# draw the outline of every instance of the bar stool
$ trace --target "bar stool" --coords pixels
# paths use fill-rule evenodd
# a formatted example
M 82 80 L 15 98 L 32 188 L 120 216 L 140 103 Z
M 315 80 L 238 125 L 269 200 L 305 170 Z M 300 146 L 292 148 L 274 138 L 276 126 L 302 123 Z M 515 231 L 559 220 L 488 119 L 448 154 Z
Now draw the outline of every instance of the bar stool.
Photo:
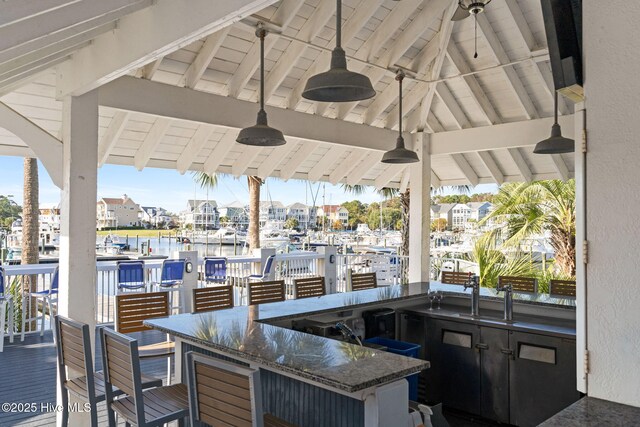
M 187 387 L 183 383 L 152 388 L 143 391 L 138 344 L 136 340 L 106 328 L 100 328 L 102 360 L 104 369 L 105 392 L 109 424 L 110 427 L 116 427 L 115 413 L 125 420 L 126 426 L 134 425 L 141 427 L 161 426 L 177 419 L 180 426 L 184 426 L 184 418 L 189 416 L 188 396 Z M 116 398 L 114 387 L 122 391 L 122 395 Z
M 57 266 L 53 273 L 48 289 L 42 291 L 26 292 L 22 294 L 22 318 L 21 341 L 24 341 L 26 326 L 26 322 L 41 320 L 40 336 L 43 336 L 46 313 L 45 307 L 48 307 L 52 325 L 54 315 L 53 304 L 57 302 L 59 274 L 59 269 Z M 27 317 L 32 298 L 36 299 L 36 312 L 34 317 Z M 37 316 L 38 306 L 38 301 L 42 300 L 42 316 Z
M 5 331 L 5 318 L 8 312 L 8 331 L 10 343 L 13 343 L 14 337 L 14 303 L 11 295 L 7 294 L 7 290 L 5 282 L 6 275 L 3 267 L 0 265 L 0 352 L 3 351 Z
M 233 364 L 225 361 L 194 352 L 188 352 L 186 356 L 189 405 L 189 410 L 191 425 L 202 425 L 240 427 L 248 426 L 261 427 L 295 427 L 295 426 L 270 414 L 264 414 L 262 407 L 262 393 L 260 381 L 260 371 Z
M 147 282 L 145 276 L 144 262 L 137 260 L 129 260 L 125 261 L 117 261 L 117 287 L 119 292 L 124 291 L 143 290 L 146 288 Z
M 234 304 L 233 297 L 233 288 L 229 284 L 224 286 L 217 286 L 193 289 L 192 294 L 192 312 L 197 313 L 224 309 L 233 308 Z
M 205 282 L 208 284 L 212 283 L 217 284 L 226 284 L 227 280 L 227 258 L 223 257 L 206 257 L 204 266 L 205 268 Z
M 278 302 L 285 301 L 285 284 L 284 280 L 275 281 L 253 282 L 249 283 L 248 294 L 248 305 L 253 305 L 265 303 Z
M 152 329 L 144 325 L 145 320 L 161 317 L 166 317 L 170 315 L 169 297 L 168 292 L 151 292 L 147 293 L 135 292 L 124 292 L 116 296 L 116 310 L 115 329 L 117 332 L 127 334 L 148 331 Z M 162 358 L 167 357 L 167 383 L 171 383 L 172 361 L 171 356 L 175 354 L 175 342 L 171 340 L 167 333 L 166 340 L 150 344 L 143 345 L 138 348 L 138 357 L 142 359 Z
M 294 299 L 297 299 L 315 297 L 324 296 L 326 292 L 325 285 L 325 277 L 309 277 L 305 278 L 294 279 Z
M 356 291 L 377 288 L 377 278 L 376 273 L 363 273 L 359 274 L 351 274 L 351 283 L 352 291 Z
M 169 291 L 171 295 L 170 302 L 170 312 L 176 307 L 180 312 L 184 312 L 185 304 L 185 297 L 183 292 L 184 288 L 183 285 L 184 281 L 185 261 L 184 259 L 167 259 L 163 261 L 160 282 L 152 283 L 162 290 Z M 173 306 L 173 295 L 176 291 L 179 295 L 179 306 Z
M 102 371 L 94 372 L 93 361 L 91 350 L 89 325 L 64 317 L 55 315 L 55 339 L 57 354 L 58 374 L 61 390 L 63 415 L 62 420 L 62 426 L 67 427 L 69 418 L 69 394 L 79 397 L 90 405 L 91 427 L 98 427 L 97 404 L 105 400 L 105 388 L 104 375 Z M 162 386 L 162 380 L 152 377 L 142 376 L 141 381 L 142 388 Z M 122 395 L 122 390 L 114 389 L 114 395 Z M 70 378 L 69 374 L 72 369 L 78 376 Z

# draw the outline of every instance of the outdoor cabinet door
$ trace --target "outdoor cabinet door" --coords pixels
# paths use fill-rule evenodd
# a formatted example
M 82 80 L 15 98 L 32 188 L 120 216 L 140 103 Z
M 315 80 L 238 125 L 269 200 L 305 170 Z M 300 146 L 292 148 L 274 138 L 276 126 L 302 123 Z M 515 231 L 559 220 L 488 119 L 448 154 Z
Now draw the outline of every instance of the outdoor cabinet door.
M 509 331 L 502 329 L 482 327 L 480 332 L 481 378 L 481 384 L 482 388 L 481 397 L 481 414 L 483 417 L 503 423 L 509 423 Z
M 419 358 L 426 360 L 431 360 L 426 357 L 427 349 L 427 337 L 426 326 L 427 320 L 426 316 L 415 313 L 400 313 L 400 341 L 417 344 L 421 346 L 419 354 Z M 426 369 L 421 372 L 419 376 L 418 387 L 418 401 L 423 402 L 426 400 L 426 389 L 427 385 L 426 378 L 426 374 L 431 369 Z
M 514 357 L 510 365 L 510 423 L 522 427 L 536 426 L 579 399 L 580 395 L 576 388 L 576 353 L 575 340 L 566 339 L 519 332 L 511 332 L 510 337 L 510 346 L 514 353 Z
M 480 354 L 478 347 L 480 335 L 480 326 L 469 324 L 445 321 L 440 321 L 436 332 L 440 345 L 440 356 L 438 362 L 439 367 L 433 367 L 441 372 L 442 400 L 444 406 L 480 415 L 481 405 Z

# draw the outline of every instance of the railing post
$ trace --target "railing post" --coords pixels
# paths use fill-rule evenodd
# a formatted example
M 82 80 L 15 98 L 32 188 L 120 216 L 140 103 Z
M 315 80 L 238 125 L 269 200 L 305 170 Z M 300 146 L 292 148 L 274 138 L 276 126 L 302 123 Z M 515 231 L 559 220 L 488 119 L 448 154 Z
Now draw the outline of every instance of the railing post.
M 191 263 L 191 272 L 185 271 L 183 277 L 183 291 L 180 295 L 180 298 L 185 298 L 184 305 L 182 300 L 180 302 L 186 313 L 190 313 L 192 310 L 192 300 L 191 296 L 193 292 L 193 289 L 197 288 L 198 284 L 198 275 L 199 268 L 198 251 L 176 251 L 174 254 L 174 258 L 186 260 L 185 270 L 189 270 L 188 263 Z
M 319 270 L 324 272 L 326 293 L 331 294 L 336 293 L 337 279 L 337 266 L 336 262 L 337 256 L 337 248 L 333 246 L 318 247 L 318 253 L 324 257 L 319 259 Z
M 267 258 L 272 255 L 276 254 L 275 248 L 261 248 L 257 250 L 259 253 L 255 255 L 260 256 L 261 260 L 260 269 L 261 269 L 260 273 L 262 273 L 266 264 Z M 265 280 L 275 280 L 275 273 L 277 265 L 274 260 L 271 270 Z

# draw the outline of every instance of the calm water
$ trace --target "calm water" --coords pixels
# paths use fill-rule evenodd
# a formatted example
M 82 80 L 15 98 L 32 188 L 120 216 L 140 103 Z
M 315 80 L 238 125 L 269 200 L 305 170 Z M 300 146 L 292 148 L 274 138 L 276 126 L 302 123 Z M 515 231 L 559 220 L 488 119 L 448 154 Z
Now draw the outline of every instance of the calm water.
M 128 243 L 130 246 L 130 251 L 125 251 L 124 255 L 133 255 L 141 252 L 143 244 L 150 246 L 152 255 L 161 255 L 172 256 L 175 251 L 188 250 L 197 250 L 200 256 L 225 256 L 242 255 L 245 247 L 238 245 L 235 249 L 233 245 L 227 245 L 211 244 L 207 245 L 201 244 L 184 244 L 176 242 L 176 238 L 140 238 L 136 241 L 136 237 L 129 235 Z M 126 243 L 127 239 L 125 234 L 115 234 L 120 239 L 120 243 Z M 97 244 L 103 244 L 104 237 L 100 236 L 96 241 Z M 136 243 L 138 244 L 138 249 L 136 252 Z

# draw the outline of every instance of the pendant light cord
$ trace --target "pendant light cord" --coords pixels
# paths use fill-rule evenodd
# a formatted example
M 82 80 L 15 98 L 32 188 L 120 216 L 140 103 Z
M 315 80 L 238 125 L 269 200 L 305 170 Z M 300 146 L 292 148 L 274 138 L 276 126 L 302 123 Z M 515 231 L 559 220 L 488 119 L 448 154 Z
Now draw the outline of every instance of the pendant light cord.
M 554 124 L 558 124 L 558 91 L 556 90 L 554 90 Z
M 266 35 L 266 31 L 262 28 L 258 28 L 257 34 L 260 39 L 260 81 L 260 110 L 263 111 L 264 109 L 264 40 Z
M 337 0 L 336 5 L 336 48 L 341 48 L 341 38 L 342 16 L 342 0 Z
M 403 80 L 405 75 L 403 71 L 399 69 L 396 75 L 396 79 L 399 83 L 399 123 L 398 121 L 399 129 L 399 136 L 402 137 L 402 128 L 403 106 L 403 89 L 402 91 Z

